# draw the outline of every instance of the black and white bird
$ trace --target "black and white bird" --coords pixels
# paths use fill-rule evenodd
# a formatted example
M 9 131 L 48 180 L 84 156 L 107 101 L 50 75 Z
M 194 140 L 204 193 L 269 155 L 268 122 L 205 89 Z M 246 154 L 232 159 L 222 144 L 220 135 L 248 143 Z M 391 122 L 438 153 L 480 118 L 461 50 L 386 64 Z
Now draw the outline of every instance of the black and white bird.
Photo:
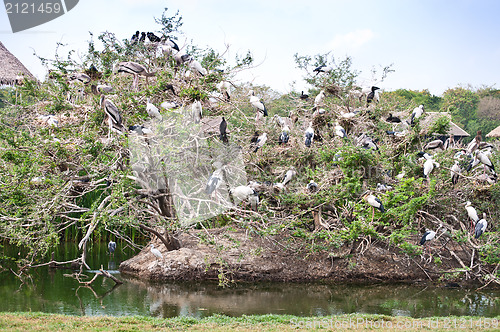
M 312 193 L 314 193 L 318 191 L 319 189 L 319 187 L 317 183 L 316 183 L 312 180 L 308 183 L 307 188 L 307 190 Z
M 200 123 L 200 122 L 202 118 L 202 106 L 200 101 L 198 100 L 192 104 L 192 116 L 194 123 Z
M 305 146 L 307 147 L 311 147 L 312 141 L 313 143 L 314 135 L 314 130 L 312 127 L 312 123 L 310 123 L 308 128 L 306 129 L 305 134 Z
M 426 245 L 424 244 L 435 239 L 436 233 L 435 231 L 430 230 L 426 230 L 426 231 L 423 235 L 420 241 L 420 245 Z
M 419 105 L 418 107 L 414 108 L 414 110 L 412 112 L 410 121 L 411 125 L 413 125 L 415 120 L 421 117 L 423 114 L 425 110 L 423 105 Z
M 374 101 L 375 102 L 379 102 L 379 94 L 377 90 L 378 90 L 381 88 L 374 86 L 371 87 L 371 91 L 367 96 L 367 104 L 368 104 Z
M 109 241 L 108 246 L 108 251 L 110 255 L 113 255 L 116 249 L 116 242 L 112 241 Z
M 483 165 L 485 165 L 492 174 L 496 175 L 494 165 L 488 156 L 489 155 L 479 150 L 476 150 L 475 153 L 475 158 L 480 161 Z
M 217 169 L 213 172 L 206 183 L 205 192 L 208 195 L 212 195 L 217 189 L 220 185 L 222 181 L 222 169 L 220 165 L 216 165 Z
M 429 142 L 422 148 L 425 150 L 429 150 L 440 149 L 443 151 L 445 150 L 443 141 L 441 139 L 437 139 Z
M 88 75 L 84 73 L 72 73 L 68 78 L 70 82 L 78 83 L 87 84 L 91 81 L 91 77 Z
M 129 127 L 129 131 L 138 135 L 145 136 L 151 135 L 153 133 L 152 130 L 142 125 L 132 125 L 130 126 Z
M 290 129 L 287 124 L 283 126 L 282 131 L 279 138 L 279 144 L 283 144 L 284 145 L 288 143 L 289 139 L 289 135 Z
M 318 75 L 320 73 L 328 73 L 332 71 L 334 69 L 331 67 L 326 65 L 322 65 L 317 67 L 312 71 L 317 73 L 315 74 Z
M 125 62 L 121 62 L 115 65 L 113 69 L 113 73 L 120 73 L 122 72 L 130 74 L 134 76 L 133 83 L 133 88 L 136 89 L 138 88 L 139 76 L 143 76 L 146 77 L 146 83 L 148 77 L 155 76 L 156 72 L 149 72 L 146 67 L 136 62 L 127 61 Z
M 180 51 L 180 50 L 179 46 L 175 43 L 175 41 L 169 38 L 168 38 L 163 41 L 163 44 L 170 47 L 178 52 Z
M 367 193 L 367 194 L 364 195 L 363 198 L 372 208 L 376 208 L 377 209 L 382 213 L 386 212 L 385 211 L 382 201 L 378 198 L 372 194 Z M 374 210 L 372 214 L 372 220 L 374 215 Z
M 257 211 L 257 209 L 259 202 L 259 198 L 258 191 L 257 193 L 254 189 L 254 193 L 250 195 L 249 195 L 247 199 L 250 204 L 251 208 L 253 211 Z
M 266 107 L 262 101 L 256 96 L 253 90 L 250 90 L 249 93 L 250 98 L 250 102 L 253 107 L 257 109 L 257 114 L 256 119 L 258 123 L 262 117 L 263 116 L 268 116 L 268 111 Z
M 227 81 L 220 81 L 216 86 L 217 88 L 223 96 L 225 101 L 229 102 L 230 101 L 231 93 L 230 86 L 231 88 L 231 83 Z
M 174 101 L 166 101 L 160 104 L 161 108 L 166 109 L 175 109 L 182 106 Z
M 119 110 L 115 104 L 111 100 L 106 99 L 104 95 L 101 95 L 100 104 L 103 108 L 107 117 L 108 124 L 109 128 L 108 135 L 110 139 L 111 131 L 114 130 L 121 133 L 125 130 L 122 123 L 122 118 Z
M 224 117 L 222 117 L 221 124 L 220 122 L 219 129 L 220 134 L 219 136 L 222 142 L 226 144 L 228 143 L 227 130 L 227 123 Z
M 156 247 L 152 244 L 150 245 L 151 249 L 150 250 L 153 255 L 158 259 L 163 259 L 163 256 L 159 250 L 155 248 Z
M 347 138 L 347 135 L 345 129 L 337 122 L 335 122 L 335 127 L 334 127 L 336 135 L 343 138 Z
M 358 137 L 358 141 L 357 145 L 362 147 L 365 149 L 371 149 L 375 151 L 378 151 L 378 147 L 373 139 L 364 133 Z
M 201 63 L 196 60 L 192 59 L 188 62 L 188 66 L 192 69 L 197 73 L 202 76 L 206 76 L 208 73 L 207 69 L 204 68 L 201 64 Z
M 267 140 L 267 133 L 264 133 L 259 136 L 258 137 L 254 144 L 255 149 L 254 150 L 253 152 L 257 152 L 259 148 L 260 150 Z
M 285 175 L 281 183 L 282 183 L 283 186 L 285 186 L 291 181 L 293 177 L 295 177 L 297 173 L 294 167 L 291 167 L 285 174 Z
M 139 41 L 139 37 L 140 33 L 139 31 L 135 31 L 137 32 L 131 37 L 130 42 L 132 44 L 134 44 L 138 42 Z
M 486 214 L 487 213 L 483 213 L 483 218 L 476 223 L 475 230 L 475 238 L 478 239 L 485 231 L 487 227 Z
M 451 169 L 451 180 L 453 185 L 456 185 L 458 182 L 461 172 L 462 171 L 458 160 L 455 160 L 454 164 Z
M 162 117 L 160 113 L 158 108 L 153 104 L 151 103 L 149 98 L 147 98 L 146 110 L 149 116 L 154 119 L 160 121 L 162 120 Z

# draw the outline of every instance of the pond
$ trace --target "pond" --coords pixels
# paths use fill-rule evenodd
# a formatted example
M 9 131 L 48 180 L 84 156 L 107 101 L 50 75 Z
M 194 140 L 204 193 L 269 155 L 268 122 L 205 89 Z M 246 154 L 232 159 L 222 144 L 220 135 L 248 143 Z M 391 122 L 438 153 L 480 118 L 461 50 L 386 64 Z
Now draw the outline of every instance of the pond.
M 123 281 L 123 285 L 115 287 L 113 281 L 100 277 L 93 283 L 92 288 L 80 286 L 76 280 L 68 276 L 72 270 L 42 268 L 34 269 L 23 285 L 11 272 L 0 272 L 0 311 L 35 311 L 76 315 L 107 315 L 114 316 L 135 315 L 165 317 L 185 316 L 202 317 L 217 313 L 232 316 L 259 314 L 290 314 L 300 316 L 318 316 L 355 313 L 398 315 L 417 317 L 464 315 L 491 317 L 500 316 L 500 290 L 474 290 L 459 288 L 455 289 L 421 285 L 391 284 L 367 284 L 363 285 L 316 283 L 239 283 L 228 288 L 219 288 L 216 282 L 182 282 L 152 283 L 118 274 L 117 268 L 121 262 L 135 253 L 131 250 L 118 248 L 114 256 L 108 255 L 106 245 L 93 245 L 89 253 L 88 262 L 93 269 L 99 269 L 101 265 Z M 60 246 L 55 254 L 58 261 L 69 260 L 75 257 L 76 244 L 67 243 Z M 94 275 L 90 272 L 85 272 L 90 278 Z

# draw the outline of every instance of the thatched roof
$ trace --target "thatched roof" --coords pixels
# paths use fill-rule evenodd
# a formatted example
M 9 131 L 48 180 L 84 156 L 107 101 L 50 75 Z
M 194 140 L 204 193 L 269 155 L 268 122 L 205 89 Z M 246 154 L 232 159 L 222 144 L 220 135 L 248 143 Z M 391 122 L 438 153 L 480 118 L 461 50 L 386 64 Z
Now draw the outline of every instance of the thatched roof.
M 20 84 L 24 75 L 31 79 L 36 80 L 36 79 L 24 65 L 11 53 L 7 49 L 0 41 L 0 85 L 13 85 Z
M 486 135 L 486 137 L 488 137 L 499 138 L 500 136 L 500 126 L 499 126 Z
M 467 132 L 451 121 L 451 115 L 447 112 L 425 112 L 423 118 L 420 122 L 421 128 L 422 128 L 420 134 L 425 134 L 430 135 L 434 133 L 427 132 L 430 128 L 435 122 L 438 119 L 443 116 L 448 117 L 450 125 L 450 129 L 446 135 L 450 135 L 464 137 L 471 136 Z

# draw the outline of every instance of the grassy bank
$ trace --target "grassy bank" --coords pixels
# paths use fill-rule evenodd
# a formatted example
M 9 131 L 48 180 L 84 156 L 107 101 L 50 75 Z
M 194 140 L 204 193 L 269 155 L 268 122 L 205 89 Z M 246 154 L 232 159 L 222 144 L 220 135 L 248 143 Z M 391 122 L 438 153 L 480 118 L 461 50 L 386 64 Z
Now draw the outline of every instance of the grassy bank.
M 180 317 L 164 319 L 134 316 L 124 317 L 86 317 L 39 313 L 0 313 L 0 330 L 5 331 L 58 331 L 62 330 L 83 331 L 136 331 L 169 330 L 196 331 L 263 331 L 331 330 L 377 330 L 392 331 L 396 330 L 415 331 L 419 330 L 446 331 L 454 330 L 471 331 L 480 329 L 499 330 L 499 323 L 500 317 L 493 318 L 471 317 L 439 317 L 423 318 L 395 317 L 380 315 L 364 315 L 360 314 L 318 317 L 300 317 L 288 315 L 268 315 L 231 317 L 216 315 L 200 319 L 187 317 Z

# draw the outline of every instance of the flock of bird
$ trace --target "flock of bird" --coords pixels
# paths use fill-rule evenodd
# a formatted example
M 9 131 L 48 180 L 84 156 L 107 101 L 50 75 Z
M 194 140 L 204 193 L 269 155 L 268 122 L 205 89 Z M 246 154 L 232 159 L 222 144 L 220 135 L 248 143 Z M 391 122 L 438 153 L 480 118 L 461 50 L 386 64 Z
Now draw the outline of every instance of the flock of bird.
M 491 181 L 496 181 L 497 176 L 491 159 L 492 145 L 482 141 L 480 131 L 478 134 L 466 148 L 454 155 L 455 161 L 451 169 L 451 181 L 455 186 L 463 172 L 461 164 L 467 159 L 467 172 L 479 164 L 484 165 Z M 207 75 L 208 71 L 190 55 L 183 52 L 174 41 L 166 37 L 158 37 L 152 33 L 137 31 L 130 40 L 131 44 L 149 41 L 154 44 L 161 54 L 174 56 L 176 66 L 186 65 L 189 70 L 187 75 Z M 106 95 L 115 92 L 114 87 L 106 84 L 91 85 L 91 92 L 100 95 L 100 105 L 106 114 L 109 140 L 113 131 L 121 133 L 127 132 L 119 108 Z M 454 143 L 452 135 L 444 142 L 439 139 L 428 142 L 418 156 L 423 158 L 423 177 L 428 180 L 431 173 L 441 165 L 427 151 L 448 150 Z M 142 64 L 132 61 L 124 61 L 113 65 L 113 74 L 123 73 L 133 75 L 132 89 L 138 90 L 140 76 L 147 78 L 155 76 L 156 72 L 150 71 Z M 232 188 L 229 193 L 241 201 L 247 201 L 255 211 L 259 203 L 259 192 L 263 184 L 252 181 L 248 185 Z M 269 116 L 269 112 L 262 99 L 255 95 L 255 91 L 251 90 L 247 93 L 249 104 L 256 110 L 255 121 L 256 125 L 261 124 L 264 118 Z M 218 188 L 223 181 L 222 165 L 214 165 L 215 169 L 206 183 L 205 193 L 214 197 Z M 366 98 L 366 105 L 380 101 L 379 87 L 370 86 L 357 90 L 353 90 L 350 94 L 359 99 Z M 486 213 L 480 221 L 474 208 L 467 202 L 466 208 L 475 232 L 475 238 L 479 238 L 487 228 Z M 279 145 L 287 145 L 290 139 L 292 120 L 275 115 L 274 119 L 282 129 L 278 141 Z M 84 73 L 73 73 L 67 77 L 70 84 L 88 85 L 93 79 L 94 71 Z M 361 198 L 373 208 L 372 219 L 376 209 L 382 213 L 386 211 L 382 201 L 369 191 Z M 268 134 L 256 132 L 250 141 L 252 153 L 256 153 L 268 142 Z M 377 141 L 365 134 L 363 134 L 353 140 L 357 145 L 374 151 L 378 150 Z M 231 83 L 223 80 L 216 85 L 219 91 L 218 100 L 231 101 Z M 326 92 L 322 90 L 314 97 L 313 114 L 324 114 Z M 304 132 L 303 141 L 306 148 L 312 148 L 316 135 L 312 121 L 309 123 Z M 285 174 L 281 182 L 273 184 L 268 183 L 264 185 L 272 185 L 278 189 L 284 189 L 297 174 L 296 168 L 291 167 Z M 162 121 L 162 113 L 148 98 L 146 102 L 146 112 L 152 120 Z M 197 100 L 190 106 L 194 123 L 200 123 L 203 113 L 201 101 Z M 413 126 L 425 113 L 424 105 L 420 105 L 413 110 L 406 125 Z M 227 133 L 227 121 L 223 116 L 219 128 L 219 138 L 226 145 L 229 141 Z M 150 129 L 142 125 L 135 125 L 128 128 L 128 132 L 133 132 L 145 136 L 152 133 Z M 336 121 L 334 127 L 334 134 L 343 140 L 348 138 L 348 132 Z M 419 243 L 423 245 L 436 237 L 436 231 L 427 230 Z M 324 65 L 314 69 L 315 75 L 329 74 L 334 68 Z M 404 123 L 404 120 L 390 113 L 385 122 L 396 124 Z M 182 106 L 173 101 L 166 101 L 160 105 L 164 109 L 172 109 Z M 339 115 L 344 119 L 357 117 L 358 111 L 346 112 L 342 110 Z M 45 116 L 41 120 L 53 126 L 57 126 L 57 120 L 52 116 Z M 409 133 L 406 129 L 402 131 L 386 131 L 387 135 L 404 136 Z M 312 181 L 307 186 L 307 190 L 312 193 L 319 190 L 319 185 Z M 158 259 L 162 258 L 161 253 L 151 244 L 151 253 Z M 308 100 L 309 96 L 301 91 L 300 100 Z M 175 88 L 171 85 L 166 88 L 176 95 Z M 110 242 L 109 253 L 115 252 L 116 244 L 112 248 Z

